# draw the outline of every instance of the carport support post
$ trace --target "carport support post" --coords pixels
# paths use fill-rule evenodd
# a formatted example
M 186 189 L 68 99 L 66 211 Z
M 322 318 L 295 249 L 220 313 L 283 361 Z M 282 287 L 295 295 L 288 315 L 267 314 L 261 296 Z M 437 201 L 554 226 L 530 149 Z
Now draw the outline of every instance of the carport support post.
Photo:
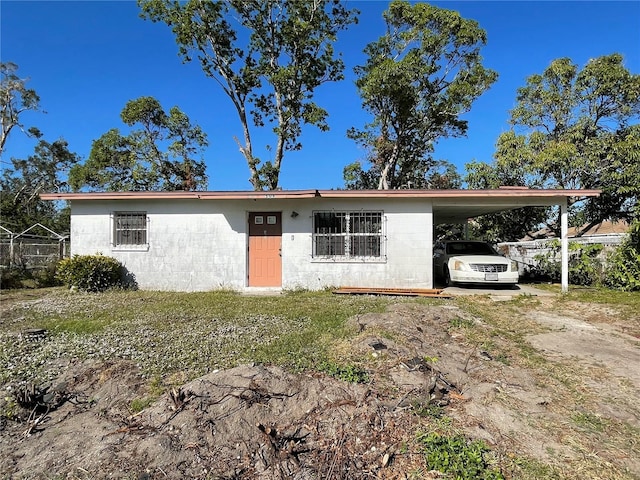
M 565 197 L 560 205 L 561 238 L 561 290 L 564 294 L 568 292 L 568 240 L 568 224 L 567 201 Z

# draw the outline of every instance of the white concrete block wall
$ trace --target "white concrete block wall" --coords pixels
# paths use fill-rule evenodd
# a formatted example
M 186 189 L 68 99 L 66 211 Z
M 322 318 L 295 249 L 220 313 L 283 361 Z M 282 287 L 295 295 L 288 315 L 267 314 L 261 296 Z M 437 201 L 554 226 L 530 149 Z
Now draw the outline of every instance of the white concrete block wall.
M 318 289 L 335 286 L 387 287 L 431 288 L 431 266 L 432 248 L 431 207 L 429 203 L 424 201 L 399 201 L 391 202 L 354 199 L 347 201 L 340 199 L 318 199 L 307 202 L 298 202 L 295 211 L 300 215 L 292 220 L 289 212 L 283 212 L 284 228 L 290 227 L 290 232 L 283 233 L 283 288 L 293 289 L 298 288 Z M 382 210 L 386 218 L 386 258 L 379 261 L 348 261 L 317 259 L 312 258 L 312 215 L 315 210 L 321 211 L 334 210 L 339 211 Z
M 218 203 L 188 200 L 181 201 L 76 202 L 72 206 L 71 236 L 72 240 L 71 254 L 94 254 L 98 252 L 119 259 L 134 276 L 140 288 L 164 290 L 199 291 L 223 288 L 242 289 L 246 283 L 246 215 L 244 209 L 225 201 L 225 212 L 215 212 L 214 208 L 220 210 Z M 148 250 L 116 248 L 111 244 L 112 213 L 117 211 L 146 212 L 148 220 Z
M 247 287 L 248 265 L 247 246 L 248 215 L 249 211 L 267 211 L 282 212 L 282 287 L 286 289 L 318 289 L 333 286 L 396 287 L 430 288 L 432 284 L 431 268 L 432 254 L 432 209 L 429 200 L 397 199 L 393 201 L 358 199 L 345 200 L 320 198 L 292 200 L 284 199 L 258 201 L 248 200 L 75 201 L 72 205 L 71 234 L 72 255 L 100 253 L 118 258 L 134 276 L 141 289 L 203 291 L 224 288 L 243 290 Z M 386 259 L 374 262 L 330 261 L 312 258 L 312 217 L 314 210 L 382 210 L 386 218 Z M 144 211 L 148 218 L 148 250 L 115 249 L 112 245 L 112 214 L 117 211 Z M 294 210 L 299 215 L 291 217 Z

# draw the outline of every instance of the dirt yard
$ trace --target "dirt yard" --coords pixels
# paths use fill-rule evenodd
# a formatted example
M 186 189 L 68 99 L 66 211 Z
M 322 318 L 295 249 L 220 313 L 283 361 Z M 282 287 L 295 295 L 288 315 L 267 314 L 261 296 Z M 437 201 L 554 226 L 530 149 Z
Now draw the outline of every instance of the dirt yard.
M 36 388 L 22 392 L 22 420 L 3 418 L 0 427 L 0 478 L 97 478 L 296 479 L 447 478 L 429 468 L 416 442 L 416 432 L 458 429 L 471 439 L 481 439 L 490 447 L 506 478 L 640 478 L 640 326 L 637 319 L 619 320 L 615 308 L 540 297 L 501 302 L 480 298 L 431 305 L 399 299 L 383 313 L 356 315 L 349 320 L 358 336 L 335 347 L 337 357 L 360 360 L 370 376 L 365 384 L 348 383 L 319 373 L 291 374 L 276 366 L 246 365 L 209 374 L 160 394 L 155 401 L 132 412 L 132 402 L 148 396 L 152 387 L 131 361 L 69 361 L 63 373 L 46 391 Z

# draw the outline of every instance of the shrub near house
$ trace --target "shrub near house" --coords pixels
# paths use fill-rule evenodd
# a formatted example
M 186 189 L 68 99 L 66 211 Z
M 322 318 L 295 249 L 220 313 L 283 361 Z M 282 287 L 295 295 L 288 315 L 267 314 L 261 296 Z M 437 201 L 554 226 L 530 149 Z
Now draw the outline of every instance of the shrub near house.
M 640 290 L 640 219 L 632 224 L 628 236 L 625 240 L 607 259 L 607 270 L 603 280 L 603 284 L 608 287 L 626 291 L 636 291 Z
M 71 258 L 62 260 L 58 267 L 57 276 L 63 283 L 71 288 L 75 287 L 83 291 L 98 292 L 104 291 L 110 288 L 124 286 L 123 281 L 123 265 L 114 258 L 105 256 L 99 255 L 76 255 Z
M 604 248 L 602 244 L 583 244 L 576 242 L 569 242 L 569 283 L 575 285 L 592 285 L 601 283 L 603 264 L 599 256 Z M 537 263 L 531 267 L 528 273 L 535 278 L 541 278 L 550 280 L 556 282 L 560 281 L 561 272 L 560 255 L 561 244 L 559 240 L 555 239 L 547 243 L 548 252 L 536 255 L 535 254 L 534 259 Z

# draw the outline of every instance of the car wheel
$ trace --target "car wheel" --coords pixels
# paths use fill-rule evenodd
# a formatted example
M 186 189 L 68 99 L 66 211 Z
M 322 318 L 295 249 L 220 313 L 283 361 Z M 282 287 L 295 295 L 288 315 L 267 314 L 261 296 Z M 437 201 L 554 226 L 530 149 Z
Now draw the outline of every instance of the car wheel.
M 445 287 L 447 287 L 452 286 L 453 282 L 452 283 L 449 270 L 447 266 L 446 265 L 444 268 L 444 281 Z

